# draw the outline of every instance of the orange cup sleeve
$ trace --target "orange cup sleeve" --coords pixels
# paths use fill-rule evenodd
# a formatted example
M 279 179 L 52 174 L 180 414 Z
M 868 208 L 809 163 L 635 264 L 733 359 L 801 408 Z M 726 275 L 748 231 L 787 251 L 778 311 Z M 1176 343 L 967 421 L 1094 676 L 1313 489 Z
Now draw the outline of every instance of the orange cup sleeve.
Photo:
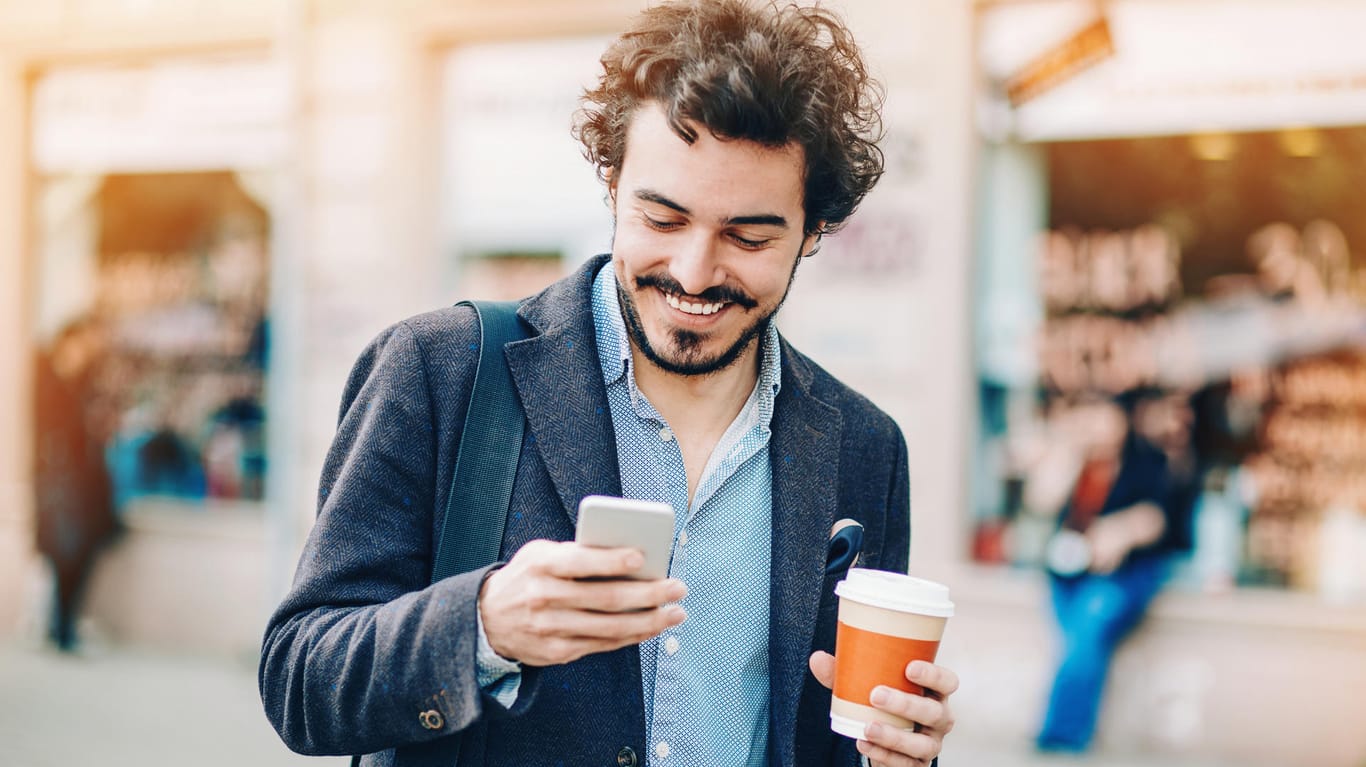
M 923 694 L 923 689 L 906 678 L 905 669 L 910 662 L 917 659 L 934 662 L 940 642 L 891 636 L 852 627 L 840 622 L 837 626 L 836 651 L 836 672 L 833 694 L 842 700 L 871 707 L 870 695 L 875 686 L 882 685 L 916 694 Z

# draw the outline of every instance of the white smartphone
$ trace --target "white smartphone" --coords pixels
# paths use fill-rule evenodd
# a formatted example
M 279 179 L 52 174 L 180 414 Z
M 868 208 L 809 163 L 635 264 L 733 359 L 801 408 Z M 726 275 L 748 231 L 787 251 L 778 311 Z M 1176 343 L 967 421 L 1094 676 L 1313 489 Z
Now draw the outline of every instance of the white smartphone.
M 630 577 L 642 580 L 662 579 L 668 576 L 674 530 L 674 511 L 670 504 L 605 496 L 586 496 L 579 504 L 576 541 L 590 546 L 636 548 L 644 554 L 644 565 Z

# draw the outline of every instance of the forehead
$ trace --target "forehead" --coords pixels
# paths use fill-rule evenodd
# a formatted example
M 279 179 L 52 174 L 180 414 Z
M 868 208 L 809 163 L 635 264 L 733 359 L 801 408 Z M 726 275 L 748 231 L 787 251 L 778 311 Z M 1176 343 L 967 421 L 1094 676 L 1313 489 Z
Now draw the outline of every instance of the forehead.
M 664 195 L 692 210 L 718 210 L 722 213 L 752 213 L 761 208 L 791 215 L 801 211 L 803 193 L 804 157 L 801 147 L 794 142 L 776 148 L 743 139 L 719 139 L 703 127 L 697 126 L 697 139 L 690 144 L 672 130 L 661 107 L 652 101 L 637 107 L 629 127 L 622 166 L 614 181 L 629 196 L 633 190 L 646 188 Z

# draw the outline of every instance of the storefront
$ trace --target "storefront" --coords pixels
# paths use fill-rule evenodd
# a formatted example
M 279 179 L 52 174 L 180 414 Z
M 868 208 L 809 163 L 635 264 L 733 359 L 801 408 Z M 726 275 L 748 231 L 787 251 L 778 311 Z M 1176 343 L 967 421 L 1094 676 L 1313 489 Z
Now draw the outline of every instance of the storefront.
M 263 550 L 241 557 L 241 543 L 266 540 L 269 449 L 268 401 L 271 395 L 272 219 L 288 134 L 288 100 L 279 63 L 261 52 L 148 57 L 136 62 L 54 65 L 36 72 L 30 89 L 31 297 L 24 348 L 37 350 L 38 359 L 59 361 L 81 347 L 89 350 L 88 364 L 78 378 L 86 437 L 105 454 L 116 514 L 127 533 L 96 562 L 101 576 L 92 581 L 87 612 L 108 633 L 118 638 L 158 633 L 145 604 L 174 612 L 189 611 L 197 598 L 214 598 L 227 624 L 257 614 L 257 593 L 213 586 L 208 563 L 217 561 L 224 573 L 259 581 L 264 577 Z M 72 414 L 38 409 L 32 428 L 44 434 Z
M 1366 25 L 1366 9 L 1353 3 L 1174 3 L 1119 1 L 985 4 L 979 12 L 979 60 L 982 70 L 976 345 L 980 419 L 972 475 L 970 553 L 974 561 L 1029 580 L 1049 565 L 1060 517 L 1079 505 L 1080 450 L 1066 450 L 1069 406 L 1080 401 L 1111 400 L 1126 408 L 1134 434 L 1167 455 L 1167 523 L 1178 539 L 1176 574 L 1134 656 L 1180 637 L 1189 675 L 1117 689 L 1113 708 L 1141 710 L 1143 696 L 1173 698 L 1185 715 L 1143 736 L 1112 715 L 1111 737 L 1169 750 L 1215 751 L 1267 758 L 1223 735 L 1224 709 L 1237 710 L 1247 732 L 1285 716 L 1311 718 L 1303 707 L 1248 703 L 1246 682 L 1275 650 L 1258 625 L 1324 648 L 1321 657 L 1296 664 L 1294 677 L 1317 680 L 1311 727 L 1322 735 L 1317 756 L 1293 756 L 1307 763 L 1348 764 L 1366 749 L 1346 718 L 1335 715 L 1333 674 L 1366 675 L 1348 649 L 1366 637 L 1366 498 L 1361 491 L 1360 404 L 1366 391 L 1363 192 L 1352 176 L 1366 161 L 1366 58 L 1347 32 Z

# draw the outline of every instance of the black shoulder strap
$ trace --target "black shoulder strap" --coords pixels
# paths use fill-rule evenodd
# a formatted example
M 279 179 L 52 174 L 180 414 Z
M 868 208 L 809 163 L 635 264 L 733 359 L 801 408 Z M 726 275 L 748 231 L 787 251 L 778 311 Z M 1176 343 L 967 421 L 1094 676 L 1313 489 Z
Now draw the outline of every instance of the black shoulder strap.
M 525 420 L 504 355 L 505 344 L 528 336 L 516 314 L 516 302 L 463 301 L 474 308 L 480 324 L 480 353 L 464 426 L 462 430 L 443 526 L 431 577 L 432 584 L 451 575 L 466 573 L 497 561 L 523 436 Z M 462 740 L 455 736 L 447 754 L 453 765 L 458 763 Z M 361 755 L 352 755 L 351 767 L 359 767 Z
M 528 336 L 516 313 L 516 302 L 465 301 L 476 310 L 481 329 L 480 356 L 460 442 L 441 535 L 433 570 L 432 583 L 497 562 L 524 431 L 525 416 L 520 406 L 504 355 L 505 344 Z

